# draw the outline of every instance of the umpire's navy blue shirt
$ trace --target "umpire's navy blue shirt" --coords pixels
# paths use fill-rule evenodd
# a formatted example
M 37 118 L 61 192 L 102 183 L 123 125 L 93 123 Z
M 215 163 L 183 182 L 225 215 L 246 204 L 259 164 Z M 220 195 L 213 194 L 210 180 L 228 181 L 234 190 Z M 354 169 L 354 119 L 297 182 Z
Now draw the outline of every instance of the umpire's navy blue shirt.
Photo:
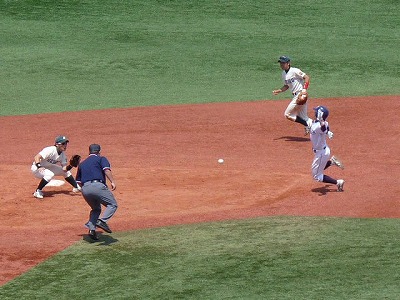
M 106 178 L 104 170 L 111 169 L 110 164 L 107 158 L 96 154 L 91 154 L 82 162 L 81 162 L 78 168 L 76 177 L 76 181 L 81 183 L 83 186 L 87 181 L 97 180 L 101 181 L 106 185 Z

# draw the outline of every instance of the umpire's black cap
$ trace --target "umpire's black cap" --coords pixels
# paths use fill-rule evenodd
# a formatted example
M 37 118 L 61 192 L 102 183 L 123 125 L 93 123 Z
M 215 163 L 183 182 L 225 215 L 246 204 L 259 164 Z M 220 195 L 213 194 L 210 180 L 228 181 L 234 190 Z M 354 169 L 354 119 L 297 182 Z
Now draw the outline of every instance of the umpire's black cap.
M 291 61 L 290 57 L 286 56 L 280 56 L 278 62 L 280 62 L 287 63 Z
M 98 144 L 91 144 L 89 147 L 89 152 L 90 154 L 95 153 L 99 153 L 101 150 L 101 146 Z

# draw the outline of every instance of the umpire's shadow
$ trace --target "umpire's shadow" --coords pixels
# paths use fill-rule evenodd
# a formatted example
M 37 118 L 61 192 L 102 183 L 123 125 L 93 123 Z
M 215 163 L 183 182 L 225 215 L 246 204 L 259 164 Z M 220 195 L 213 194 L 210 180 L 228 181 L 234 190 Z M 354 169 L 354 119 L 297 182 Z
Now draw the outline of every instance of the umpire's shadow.
M 290 136 L 283 136 L 281 137 L 273 139 L 276 140 L 282 140 L 290 142 L 308 142 L 310 141 L 309 138 L 304 137 Z
M 101 233 L 97 232 L 99 240 L 92 240 L 89 236 L 88 234 L 82 235 L 80 235 L 84 238 L 82 239 L 90 243 L 95 243 L 99 246 L 107 246 L 114 243 L 118 242 L 118 239 L 113 238 L 111 235 L 105 235 Z

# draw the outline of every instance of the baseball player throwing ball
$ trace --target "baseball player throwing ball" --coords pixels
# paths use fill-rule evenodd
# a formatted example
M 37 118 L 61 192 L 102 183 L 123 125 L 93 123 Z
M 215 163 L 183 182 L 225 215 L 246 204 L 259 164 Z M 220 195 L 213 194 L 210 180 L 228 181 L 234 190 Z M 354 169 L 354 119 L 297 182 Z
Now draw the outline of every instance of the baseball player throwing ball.
M 34 198 L 43 199 L 43 189 L 51 180 L 55 176 L 63 176 L 65 180 L 73 186 L 73 192 L 78 192 L 81 190 L 71 173 L 71 169 L 79 164 L 80 156 L 75 154 L 76 161 L 71 164 L 71 159 L 69 162 L 65 153 L 69 141 L 66 136 L 57 136 L 55 139 L 55 145 L 43 148 L 35 157 L 31 169 L 32 172 L 35 177 L 41 179 L 36 190 L 33 194 Z
M 109 233 L 112 232 L 107 223 L 115 213 L 118 207 L 116 199 L 111 191 L 117 189 L 116 188 L 116 184 L 112 175 L 110 163 L 106 157 L 100 155 L 101 146 L 97 144 L 91 144 L 89 147 L 89 156 L 79 165 L 76 177 L 77 182 L 82 186 L 82 194 L 85 200 L 91 208 L 89 216 L 89 220 L 85 225 L 89 230 L 89 237 L 94 240 L 98 240 L 98 236 L 96 232 L 96 227 L 98 227 Z M 100 217 L 102 205 L 106 207 L 101 218 Z M 106 185 L 106 179 L 108 179 L 111 186 L 111 190 Z
M 279 89 L 273 91 L 273 95 L 277 95 L 280 93 L 290 89 L 292 93 L 292 99 L 286 109 L 284 113 L 285 116 L 288 120 L 302 124 L 305 128 L 305 134 L 308 134 L 312 123 L 312 119 L 308 117 L 307 110 L 307 104 L 308 94 L 307 90 L 309 85 L 310 79 L 308 75 L 298 68 L 292 67 L 290 58 L 286 56 L 281 56 L 278 61 L 282 70 L 282 78 L 284 85 Z
M 344 170 L 344 167 L 340 160 L 333 156 L 330 159 L 330 149 L 326 142 L 326 137 L 331 138 L 333 137 L 333 133 L 329 129 L 329 125 L 326 120 L 329 115 L 329 112 L 327 108 L 323 106 L 314 107 L 316 120 L 313 121 L 310 131 L 310 139 L 312 144 L 312 148 L 314 153 L 314 158 L 312 164 L 312 173 L 314 180 L 321 182 L 328 183 L 337 185 L 337 191 L 343 191 L 344 181 L 343 179 L 334 179 L 328 176 L 323 174 L 325 169 L 326 169 L 332 165 L 335 165 Z

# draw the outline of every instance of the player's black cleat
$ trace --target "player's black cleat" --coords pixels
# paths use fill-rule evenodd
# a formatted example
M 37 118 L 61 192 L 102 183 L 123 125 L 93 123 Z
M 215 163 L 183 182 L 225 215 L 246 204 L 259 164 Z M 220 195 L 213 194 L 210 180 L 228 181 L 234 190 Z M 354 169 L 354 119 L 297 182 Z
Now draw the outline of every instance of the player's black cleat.
M 96 226 L 100 228 L 109 233 L 112 233 L 112 231 L 106 222 L 103 221 L 99 219 L 100 220 L 97 220 Z
M 97 240 L 95 241 L 99 240 L 98 236 L 95 230 L 89 230 L 89 237 L 93 240 Z

